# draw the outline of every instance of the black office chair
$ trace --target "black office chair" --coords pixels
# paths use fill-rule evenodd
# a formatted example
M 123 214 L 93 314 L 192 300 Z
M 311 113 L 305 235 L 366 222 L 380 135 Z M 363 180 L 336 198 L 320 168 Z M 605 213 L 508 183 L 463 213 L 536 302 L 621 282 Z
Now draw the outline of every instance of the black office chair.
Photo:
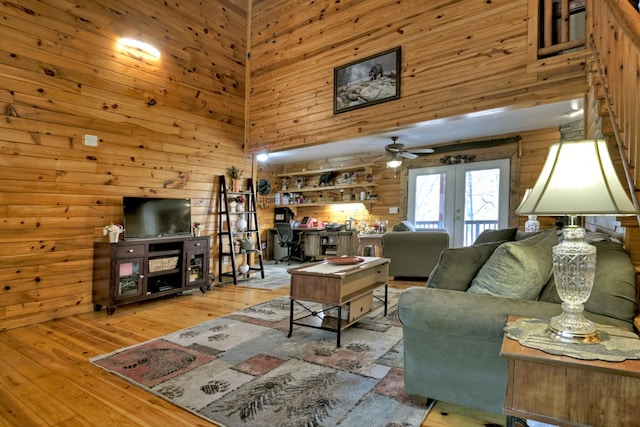
M 303 257 L 294 254 L 300 254 L 301 239 L 302 233 L 294 233 L 291 223 L 285 222 L 275 223 L 275 225 L 279 240 L 279 246 L 287 248 L 287 255 L 277 260 L 276 259 L 276 264 L 281 261 L 287 261 L 289 265 L 293 260 L 303 262 Z

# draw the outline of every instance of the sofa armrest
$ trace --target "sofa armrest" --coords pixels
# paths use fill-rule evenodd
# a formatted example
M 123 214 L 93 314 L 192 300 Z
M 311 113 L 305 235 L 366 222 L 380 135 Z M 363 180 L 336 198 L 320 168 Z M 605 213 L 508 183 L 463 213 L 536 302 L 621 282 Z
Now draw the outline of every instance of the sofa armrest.
M 508 315 L 515 315 L 528 317 L 547 318 L 560 314 L 561 310 L 560 306 L 556 304 L 470 293 L 446 289 L 439 289 L 419 287 L 406 289 L 401 295 L 398 307 L 398 313 L 401 323 L 408 328 L 420 330 L 435 330 L 455 336 L 470 336 L 501 341 L 503 337 L 503 331 Z
M 452 336 L 465 336 L 502 342 L 503 330 L 509 315 L 535 318 L 548 319 L 561 313 L 561 308 L 559 304 L 486 295 L 443 289 L 439 289 L 420 287 L 405 289 L 401 295 L 398 306 L 398 315 L 403 326 L 409 328 L 417 330 L 436 330 Z M 628 323 L 612 318 L 585 312 L 585 316 L 594 322 L 612 325 L 630 327 Z

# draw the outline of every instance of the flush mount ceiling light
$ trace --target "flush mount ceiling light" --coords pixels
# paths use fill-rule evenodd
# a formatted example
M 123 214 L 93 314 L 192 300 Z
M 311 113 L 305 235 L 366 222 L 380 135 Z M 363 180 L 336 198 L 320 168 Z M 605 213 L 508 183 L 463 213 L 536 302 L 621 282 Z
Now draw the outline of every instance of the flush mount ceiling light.
M 139 40 L 128 38 L 120 38 L 118 42 L 120 49 L 125 52 L 130 56 L 135 59 L 140 60 L 148 59 L 155 60 L 159 59 L 161 55 L 159 50 L 153 46 L 147 43 L 143 42 Z
M 268 159 L 269 155 L 268 153 L 260 153 L 256 155 L 256 160 L 260 162 L 264 162 Z

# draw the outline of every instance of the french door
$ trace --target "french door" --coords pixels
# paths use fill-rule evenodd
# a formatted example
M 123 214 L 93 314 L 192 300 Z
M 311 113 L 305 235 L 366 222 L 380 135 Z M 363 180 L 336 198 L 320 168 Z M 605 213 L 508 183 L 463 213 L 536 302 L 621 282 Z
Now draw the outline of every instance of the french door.
M 466 163 L 408 170 L 408 206 L 407 219 L 415 224 L 417 228 L 445 228 L 449 233 L 453 247 L 470 246 L 483 229 L 505 228 L 508 224 L 509 206 L 509 158 L 491 161 Z

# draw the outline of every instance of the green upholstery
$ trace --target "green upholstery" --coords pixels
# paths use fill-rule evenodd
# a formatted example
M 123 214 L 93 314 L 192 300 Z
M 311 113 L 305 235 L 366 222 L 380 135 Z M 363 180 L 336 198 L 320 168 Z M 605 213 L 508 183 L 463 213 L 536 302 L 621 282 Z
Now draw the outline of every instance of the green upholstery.
M 431 273 L 437 264 L 442 250 L 449 248 L 449 234 L 444 230 L 436 229 L 431 230 L 405 231 L 393 231 L 383 234 L 382 239 L 384 257 L 390 259 L 389 271 L 389 275 L 393 276 L 423 278 L 427 278 Z
M 396 224 L 392 227 L 391 231 L 416 231 L 415 226 L 409 221 L 404 220 L 406 221 L 400 221 L 402 222 Z
M 555 229 L 550 229 L 542 233 L 536 234 L 526 239 L 515 242 L 507 242 L 499 246 L 483 266 L 473 280 L 468 292 L 527 299 L 533 300 L 537 298 L 552 273 L 553 262 L 552 257 L 552 247 L 557 244 L 557 235 Z
M 481 232 L 474 241 L 473 245 L 477 245 L 487 243 L 502 241 L 510 241 L 514 240 L 517 232 L 517 228 L 509 228 L 505 229 L 488 229 Z
M 549 301 L 538 301 L 463 292 L 461 283 L 467 279 L 456 276 L 454 280 L 449 281 L 438 278 L 437 287 L 416 287 L 405 290 L 399 299 L 398 316 L 403 325 L 405 372 L 405 387 L 408 393 L 496 413 L 502 413 L 507 379 L 507 361 L 499 356 L 503 336 L 503 328 L 509 315 L 549 319 L 561 312 L 560 304 L 553 302 L 554 282 L 550 279 L 540 295 L 548 297 Z M 598 251 L 594 289 L 592 296 L 586 305 L 585 316 L 594 322 L 632 328 L 635 309 L 635 271 L 628 256 L 619 244 L 608 242 L 594 243 Z
M 498 246 L 504 242 L 491 242 L 467 247 L 457 248 L 450 248 L 444 249 L 441 253 L 437 266 L 429 276 L 426 287 L 441 288 L 445 287 L 452 290 L 466 291 L 469 287 L 473 279 Z

